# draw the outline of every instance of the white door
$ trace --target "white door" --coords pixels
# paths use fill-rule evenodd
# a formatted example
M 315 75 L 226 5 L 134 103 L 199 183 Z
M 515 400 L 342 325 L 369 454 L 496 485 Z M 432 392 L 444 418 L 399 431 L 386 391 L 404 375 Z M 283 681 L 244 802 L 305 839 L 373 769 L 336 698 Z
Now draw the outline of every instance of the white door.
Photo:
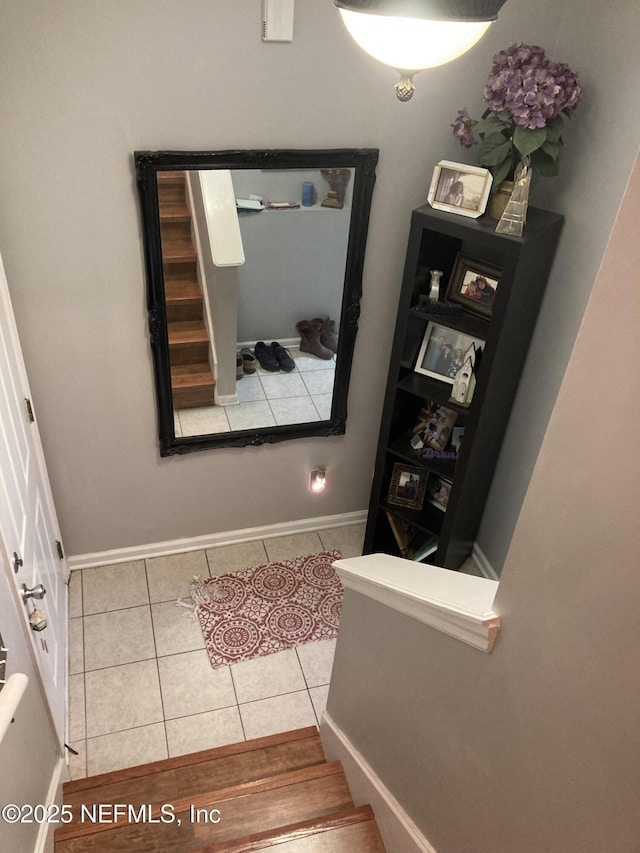
M 30 419 L 27 401 L 33 407 L 3 265 L 0 257 L 0 530 L 11 562 L 15 559 L 16 571 L 11 573 L 22 603 L 23 586 L 29 591 L 41 584 L 47 592 L 41 600 L 31 598 L 19 606 L 26 621 L 34 608 L 44 611 L 48 626 L 42 631 L 29 630 L 35 660 L 61 752 L 65 737 L 65 704 L 67 597 L 65 584 L 68 573 L 65 560 L 59 556 L 56 543 L 61 541 L 36 421 Z
M 22 604 L 16 600 L 11 568 L 0 536 L 0 634 L 3 645 L 9 651 L 0 653 L 0 659 L 6 659 L 6 678 L 22 672 L 29 680 L 25 692 L 17 708 L 12 713 L 14 722 L 9 725 L 0 741 L 0 805 L 51 804 L 55 795 L 63 760 L 59 755 L 46 703 L 38 683 L 38 676 L 30 648 L 31 642 L 21 619 Z M 47 826 L 34 823 L 10 823 L 0 818 L 0 850 L 4 853 L 23 853 L 47 849 L 44 845 Z M 0 691 L 0 708 L 3 703 L 3 691 Z

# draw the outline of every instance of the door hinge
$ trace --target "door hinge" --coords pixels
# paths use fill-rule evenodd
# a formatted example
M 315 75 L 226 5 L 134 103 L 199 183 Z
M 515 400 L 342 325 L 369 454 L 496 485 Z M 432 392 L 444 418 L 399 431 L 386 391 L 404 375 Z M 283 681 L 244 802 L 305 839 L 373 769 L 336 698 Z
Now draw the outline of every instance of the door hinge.
M 59 540 L 56 540 L 56 547 L 59 559 L 63 559 L 64 557 L 64 553 L 63 549 L 62 544 Z
M 27 398 L 25 398 L 25 402 L 27 413 L 28 418 L 30 422 L 34 422 L 35 418 L 31 401 Z

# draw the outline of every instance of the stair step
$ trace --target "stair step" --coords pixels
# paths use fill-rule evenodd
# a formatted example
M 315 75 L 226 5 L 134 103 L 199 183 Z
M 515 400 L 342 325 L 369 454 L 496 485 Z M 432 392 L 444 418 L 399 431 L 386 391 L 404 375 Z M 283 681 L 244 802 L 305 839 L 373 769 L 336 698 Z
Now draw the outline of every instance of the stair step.
M 184 181 L 184 172 L 177 170 L 165 170 L 157 172 L 158 183 L 163 185 L 179 183 Z
M 172 391 L 172 401 L 173 409 L 180 411 L 188 409 L 201 408 L 209 408 L 215 406 L 214 386 L 212 383 L 210 386 L 193 388 L 179 389 Z
M 202 292 L 199 285 L 196 281 L 182 280 L 174 280 L 165 283 L 165 300 L 168 304 L 202 304 L 203 298 Z
M 129 803 L 133 805 L 170 802 L 178 797 L 197 796 L 211 790 L 226 788 L 256 779 L 262 779 L 284 772 L 321 764 L 326 760 L 316 727 L 308 727 L 302 729 L 163 760 L 65 783 L 63 787 L 64 803 L 72 806 L 75 814 L 81 804 L 116 803 Z
M 363 806 L 338 812 L 320 819 L 314 819 L 287 826 L 277 830 L 265 832 L 233 841 L 220 843 L 193 851 L 190 853 L 255 853 L 277 847 L 277 853 L 369 853 L 386 853 L 370 806 Z
M 191 214 L 189 209 L 185 203 L 168 203 L 162 205 L 160 209 L 160 219 L 161 223 L 169 223 L 176 222 L 191 221 Z
M 167 282 L 182 281 L 187 280 L 193 282 L 197 281 L 196 270 L 196 263 L 193 259 L 189 260 L 178 261 L 177 260 L 163 265 L 163 275 L 166 288 Z
M 150 821 L 142 823 L 93 823 L 87 820 L 58 827 L 55 834 L 56 853 L 79 853 L 82 849 L 97 853 L 122 853 L 134 850 L 138 853 L 155 853 L 160 850 L 182 853 L 309 820 L 354 807 L 340 762 L 335 762 L 301 769 L 196 796 L 173 801 L 174 813 L 181 823 L 161 823 L 160 805 L 153 810 Z M 220 817 L 217 823 L 193 820 L 194 813 L 210 813 L 216 809 Z
M 196 262 L 197 256 L 193 243 L 189 242 L 169 242 L 167 245 L 163 244 L 162 251 L 162 260 L 164 265 L 176 263 L 191 262 Z
M 171 381 L 173 408 L 178 410 L 214 406 L 214 393 L 215 381 L 208 363 L 202 362 L 194 364 L 175 365 L 171 366 Z
M 166 317 L 168 323 L 202 320 L 203 316 L 203 295 L 198 282 L 185 279 L 165 281 L 165 295 Z
M 157 184 L 159 205 L 162 209 L 165 205 L 180 204 L 185 204 L 185 177 L 183 172 L 166 171 L 157 173 Z
M 163 258 L 169 250 L 173 250 L 193 248 L 193 239 L 190 220 L 186 219 L 161 220 L 161 241 Z
M 198 363 L 194 364 L 177 365 L 171 368 L 171 385 L 172 389 L 185 388 L 190 388 L 207 385 L 211 385 L 215 384 L 212 372 L 208 363 Z
M 209 340 L 208 333 L 202 321 L 186 321 L 182 322 L 168 323 L 167 327 L 168 333 L 169 347 L 178 347 L 196 343 L 208 343 Z

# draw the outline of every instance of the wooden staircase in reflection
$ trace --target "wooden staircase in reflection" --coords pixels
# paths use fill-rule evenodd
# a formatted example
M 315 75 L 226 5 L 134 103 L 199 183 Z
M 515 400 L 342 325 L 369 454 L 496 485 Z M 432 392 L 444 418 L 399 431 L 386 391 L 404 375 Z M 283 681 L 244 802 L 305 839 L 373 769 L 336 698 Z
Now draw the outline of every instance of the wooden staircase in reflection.
M 161 240 L 173 402 L 173 410 L 214 405 L 214 380 L 209 361 L 210 345 L 209 336 L 204 322 L 203 297 L 197 277 L 197 257 L 192 238 L 191 214 L 186 202 L 186 181 L 184 172 L 157 172 L 158 199 L 161 234 Z
M 72 807 L 73 821 L 55 829 L 55 853 L 157 853 L 236 853 L 274 849 L 281 853 L 385 853 L 370 806 L 355 807 L 340 762 L 326 763 L 317 730 L 312 727 L 70 782 L 64 785 L 64 805 Z M 113 807 L 116 803 L 129 808 L 130 813 L 113 822 Z M 99 813 L 109 822 L 97 822 Z

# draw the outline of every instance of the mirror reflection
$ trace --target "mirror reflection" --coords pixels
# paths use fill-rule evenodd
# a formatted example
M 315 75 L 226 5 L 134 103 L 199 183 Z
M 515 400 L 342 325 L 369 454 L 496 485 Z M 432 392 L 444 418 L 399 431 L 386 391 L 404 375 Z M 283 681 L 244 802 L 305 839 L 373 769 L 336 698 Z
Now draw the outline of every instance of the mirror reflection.
M 331 415 L 343 286 L 352 204 L 351 170 L 275 170 L 246 169 L 218 173 L 212 187 L 207 170 L 169 171 L 157 175 L 162 255 L 175 433 L 180 437 L 327 420 Z M 219 217 L 220 179 L 227 179 L 239 230 L 238 255 L 216 259 L 209 234 L 217 225 L 212 206 Z
M 273 151 L 189 153 L 185 152 L 137 152 L 135 156 L 142 206 L 147 266 L 149 321 L 154 359 L 161 451 L 163 455 L 216 446 L 258 444 L 307 435 L 338 434 L 345 431 L 347 390 L 359 309 L 362 267 L 377 151 L 342 149 L 316 152 Z

